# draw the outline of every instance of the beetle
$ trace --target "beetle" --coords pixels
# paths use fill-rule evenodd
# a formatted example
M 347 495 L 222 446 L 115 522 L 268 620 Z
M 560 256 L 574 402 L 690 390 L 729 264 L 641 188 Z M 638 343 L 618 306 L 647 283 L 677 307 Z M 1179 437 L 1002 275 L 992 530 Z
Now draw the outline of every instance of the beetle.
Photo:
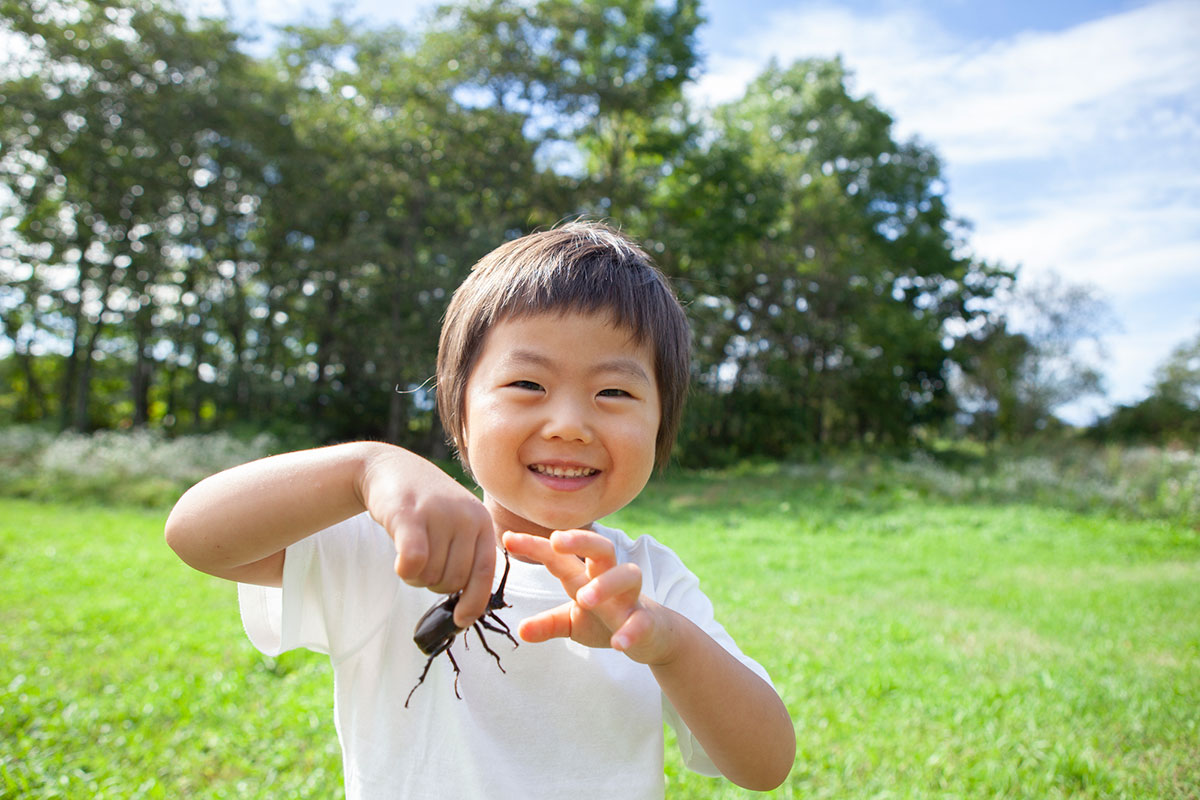
M 414 641 L 420 651 L 428 657 L 420 677 L 406 699 L 406 709 L 413 694 L 425 679 L 432 663 L 441 653 L 445 652 L 454 670 L 455 678 L 454 687 L 456 698 L 461 699 L 458 689 L 458 678 L 461 671 L 449 649 L 457 636 L 467 629 L 456 626 L 453 615 L 461 595 L 460 591 L 452 594 L 426 611 L 418 621 L 414 633 Z M 483 629 L 502 634 L 512 641 L 515 647 L 519 646 L 508 625 L 494 612 L 499 609 L 510 607 L 504 600 L 504 590 L 510 567 L 509 555 L 504 549 L 505 567 L 498 588 L 490 597 L 485 614 L 472 624 L 485 650 L 494 657 L 501 672 L 505 672 L 498 655 L 488 644 L 484 636 Z

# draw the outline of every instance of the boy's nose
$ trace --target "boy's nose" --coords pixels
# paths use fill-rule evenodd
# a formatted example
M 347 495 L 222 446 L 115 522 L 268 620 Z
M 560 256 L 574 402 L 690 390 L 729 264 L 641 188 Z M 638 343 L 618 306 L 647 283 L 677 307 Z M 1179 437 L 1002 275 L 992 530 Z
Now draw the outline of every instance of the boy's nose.
M 548 407 L 548 414 L 543 426 L 543 436 L 548 439 L 560 439 L 566 441 L 575 441 L 586 444 L 592 440 L 593 433 L 587 412 L 576 403 L 566 402 L 558 402 Z

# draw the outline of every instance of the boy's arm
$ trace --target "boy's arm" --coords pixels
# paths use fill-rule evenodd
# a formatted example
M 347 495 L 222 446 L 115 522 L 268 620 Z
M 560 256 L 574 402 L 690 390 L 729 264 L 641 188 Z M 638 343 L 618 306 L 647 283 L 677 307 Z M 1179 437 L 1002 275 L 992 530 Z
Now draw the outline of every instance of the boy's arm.
M 362 442 L 272 456 L 207 477 L 184 494 L 170 513 L 165 530 L 167 542 L 183 561 L 199 570 L 230 580 L 279 586 L 282 581 L 285 548 L 299 540 L 365 510 L 386 529 L 396 545 L 395 571 L 407 583 L 441 592 L 465 590 L 454 615 L 463 628 L 483 613 L 490 595 L 495 561 L 495 536 L 490 517 L 480 500 L 432 463 L 401 448 L 380 443 Z
M 547 539 L 521 534 L 506 533 L 503 541 L 511 553 L 541 562 L 562 582 L 572 602 L 521 622 L 518 632 L 527 642 L 566 637 L 593 647 L 613 647 L 639 662 L 649 665 L 665 695 L 721 773 L 743 787 L 763 791 L 775 788 L 785 780 L 795 758 L 795 733 L 788 711 L 773 688 L 684 616 L 641 594 L 641 570 L 633 563 L 616 564 L 611 542 L 598 534 L 585 531 L 559 532 Z
M 727 778 L 741 786 L 758 791 L 768 791 L 781 785 L 789 773 L 795 759 L 796 743 L 792 720 L 780 697 L 770 685 L 733 656 L 691 621 L 675 612 L 660 606 L 661 612 L 673 621 L 676 646 L 670 660 L 649 665 L 661 688 L 681 718 L 715 764 Z

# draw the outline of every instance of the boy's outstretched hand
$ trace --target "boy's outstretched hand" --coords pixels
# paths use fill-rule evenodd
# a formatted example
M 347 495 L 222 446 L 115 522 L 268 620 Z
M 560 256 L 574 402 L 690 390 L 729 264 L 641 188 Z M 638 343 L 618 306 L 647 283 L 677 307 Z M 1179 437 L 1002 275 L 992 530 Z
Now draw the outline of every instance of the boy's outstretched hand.
M 542 563 L 562 584 L 572 601 L 521 621 L 517 632 L 530 643 L 563 636 L 591 647 L 611 647 L 650 667 L 661 689 L 716 767 L 728 778 L 746 788 L 763 792 L 780 786 L 790 770 L 796 751 L 794 730 L 787 709 L 773 688 L 687 619 L 642 594 L 641 570 L 631 563 L 617 564 L 612 543 L 601 535 L 586 531 L 555 531 L 549 538 L 506 532 L 502 541 L 511 555 Z
M 617 564 L 613 544 L 601 534 L 580 530 L 554 532 L 549 538 L 508 531 L 503 537 L 504 547 L 513 555 L 542 563 L 561 583 L 572 601 L 524 620 L 518 627 L 519 635 L 528 642 L 541 642 L 553 638 L 568 638 L 591 647 L 612 647 L 638 662 L 651 665 L 663 664 L 672 660 L 675 643 L 675 630 L 671 613 L 642 593 L 642 575 L 639 566 L 631 563 Z

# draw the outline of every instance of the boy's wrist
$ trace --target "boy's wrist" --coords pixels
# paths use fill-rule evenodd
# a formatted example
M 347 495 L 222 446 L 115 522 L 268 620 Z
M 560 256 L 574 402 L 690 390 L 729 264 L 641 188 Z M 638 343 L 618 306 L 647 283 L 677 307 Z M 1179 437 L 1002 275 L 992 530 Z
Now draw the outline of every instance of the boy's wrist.
M 686 652 L 689 646 L 689 639 L 700 631 L 687 618 L 671 609 L 643 596 L 641 601 L 646 610 L 653 615 L 660 630 L 658 637 L 660 644 L 659 653 L 645 663 L 653 669 L 670 669 L 682 663 L 686 663 Z
M 359 503 L 363 509 L 368 509 L 369 483 L 373 473 L 384 462 L 395 457 L 400 453 L 407 453 L 402 448 L 378 441 L 361 441 L 345 445 L 349 450 L 348 456 L 351 464 L 351 478 L 352 488 Z

